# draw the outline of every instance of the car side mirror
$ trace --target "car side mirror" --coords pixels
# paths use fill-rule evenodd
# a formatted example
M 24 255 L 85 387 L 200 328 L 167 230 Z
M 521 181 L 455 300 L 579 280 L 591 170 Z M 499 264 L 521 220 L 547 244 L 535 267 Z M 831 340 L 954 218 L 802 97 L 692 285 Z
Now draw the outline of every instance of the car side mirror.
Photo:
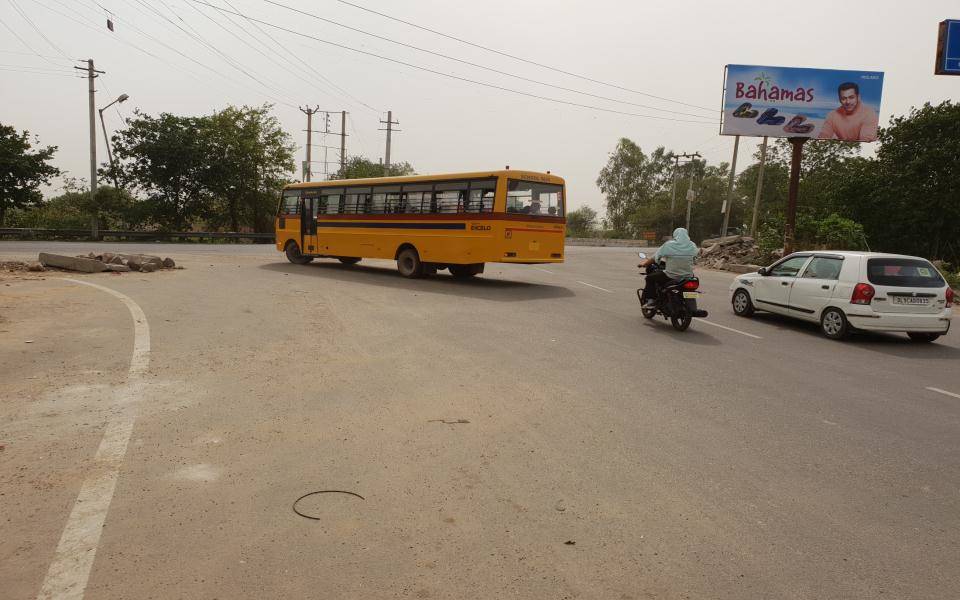
M 757 272 L 762 276 L 768 276 L 769 272 L 766 267 L 761 267 Z

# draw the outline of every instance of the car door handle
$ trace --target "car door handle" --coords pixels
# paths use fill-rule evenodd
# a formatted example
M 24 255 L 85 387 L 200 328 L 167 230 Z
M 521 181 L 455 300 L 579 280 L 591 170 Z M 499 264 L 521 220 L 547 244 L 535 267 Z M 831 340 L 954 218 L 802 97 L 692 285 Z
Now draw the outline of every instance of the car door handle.
M 790 284 L 789 282 L 783 281 L 781 283 L 782 286 L 789 286 Z
M 820 287 L 824 290 L 828 290 L 831 289 L 831 286 L 827 285 L 823 285 Z

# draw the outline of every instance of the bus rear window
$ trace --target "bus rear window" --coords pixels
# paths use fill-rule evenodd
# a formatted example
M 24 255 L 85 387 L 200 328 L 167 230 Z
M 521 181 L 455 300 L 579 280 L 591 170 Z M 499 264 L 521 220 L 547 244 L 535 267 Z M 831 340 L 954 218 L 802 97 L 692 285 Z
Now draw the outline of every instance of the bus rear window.
M 884 258 L 869 258 L 867 264 L 868 280 L 873 284 L 882 286 L 899 287 L 939 288 L 944 286 L 945 282 L 933 265 L 926 260 L 918 259 Z
M 544 216 L 553 216 L 562 217 L 564 213 L 563 185 L 514 180 L 509 180 L 508 185 L 506 209 L 508 213 L 513 213 Z

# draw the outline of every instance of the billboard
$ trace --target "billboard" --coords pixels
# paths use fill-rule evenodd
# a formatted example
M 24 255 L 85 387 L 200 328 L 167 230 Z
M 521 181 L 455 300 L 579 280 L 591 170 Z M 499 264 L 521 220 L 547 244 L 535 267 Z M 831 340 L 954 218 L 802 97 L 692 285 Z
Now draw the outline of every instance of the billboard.
M 935 73 L 939 75 L 960 75 L 960 20 L 945 20 L 939 24 L 939 32 Z
M 883 72 L 875 72 L 743 65 L 727 65 L 726 70 L 721 135 L 786 137 L 799 137 L 867 142 L 876 141 L 883 81 Z

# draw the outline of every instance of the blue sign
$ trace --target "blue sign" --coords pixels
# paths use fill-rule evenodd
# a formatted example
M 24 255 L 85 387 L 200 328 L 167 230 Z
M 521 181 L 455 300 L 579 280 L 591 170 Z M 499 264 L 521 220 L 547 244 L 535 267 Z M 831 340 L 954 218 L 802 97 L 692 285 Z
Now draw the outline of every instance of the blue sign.
M 936 73 L 939 74 L 947 74 L 960 75 L 960 20 L 947 20 L 941 23 L 940 32 L 939 48 Z

